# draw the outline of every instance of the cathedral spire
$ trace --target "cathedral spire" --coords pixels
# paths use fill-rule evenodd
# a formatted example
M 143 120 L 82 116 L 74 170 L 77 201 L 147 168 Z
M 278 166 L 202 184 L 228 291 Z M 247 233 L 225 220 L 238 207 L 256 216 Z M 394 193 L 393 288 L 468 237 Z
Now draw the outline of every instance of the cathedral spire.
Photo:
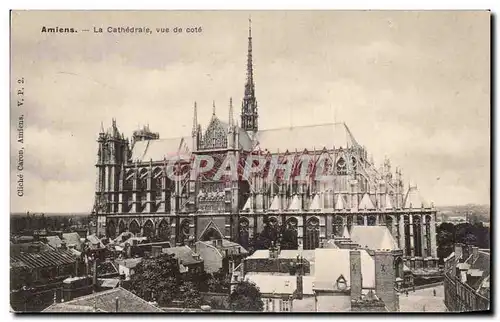
M 243 129 L 247 131 L 251 131 L 256 132 L 258 129 L 258 124 L 257 101 L 255 95 L 255 87 L 253 77 L 252 43 L 251 24 L 251 20 L 249 17 L 248 45 L 247 62 L 247 77 L 245 87 L 244 96 L 242 104 L 241 119 L 241 124 Z
M 100 130 L 100 134 L 105 134 L 103 123 L 101 120 Z
M 216 114 L 215 102 L 213 99 L 213 116 L 217 115 Z
M 193 123 L 192 131 L 192 135 L 195 136 L 198 127 L 197 116 L 197 104 L 195 100 L 194 105 Z

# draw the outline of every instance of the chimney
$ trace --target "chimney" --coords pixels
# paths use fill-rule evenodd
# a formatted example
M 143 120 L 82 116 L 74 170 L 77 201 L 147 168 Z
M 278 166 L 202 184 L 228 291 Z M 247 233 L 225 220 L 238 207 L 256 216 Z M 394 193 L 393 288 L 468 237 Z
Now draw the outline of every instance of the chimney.
M 455 259 L 459 262 L 462 256 L 462 246 L 464 246 L 460 243 L 456 243 L 455 246 L 455 252 L 454 250 L 455 255 Z
M 350 280 L 351 296 L 351 300 L 356 300 L 361 298 L 362 283 L 361 266 L 361 255 L 359 250 L 350 250 L 349 255 L 350 253 Z
M 398 296 L 395 289 L 395 280 L 396 278 L 394 268 L 394 259 L 393 254 L 389 251 L 385 251 L 377 250 L 374 257 L 375 259 L 375 290 L 377 297 L 384 301 L 385 304 L 389 311 L 396 312 L 394 311 L 399 311 L 399 305 Z
M 240 265 L 241 272 L 241 276 L 244 277 L 246 270 L 247 260 L 245 259 L 243 259 Z
M 157 257 L 161 255 L 162 251 L 162 246 L 152 246 L 152 257 Z
M 303 276 L 300 274 L 299 273 L 296 277 L 296 296 L 295 298 L 300 300 L 301 299 L 303 298 Z
M 119 297 L 115 297 L 115 312 L 119 312 Z
M 130 258 L 132 254 L 132 248 L 130 244 L 128 243 L 127 242 L 125 246 L 126 250 L 126 254 L 127 258 Z
M 479 248 L 477 247 L 472 247 L 473 261 L 473 263 L 478 259 L 479 255 Z

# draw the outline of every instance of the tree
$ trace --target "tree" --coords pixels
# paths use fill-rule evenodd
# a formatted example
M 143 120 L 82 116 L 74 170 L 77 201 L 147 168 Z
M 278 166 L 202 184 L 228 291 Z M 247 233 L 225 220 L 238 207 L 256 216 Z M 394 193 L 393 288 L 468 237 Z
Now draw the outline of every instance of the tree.
M 254 283 L 246 281 L 242 281 L 237 284 L 235 288 L 229 297 L 230 309 L 238 311 L 263 311 L 263 302 L 261 298 L 261 294 L 259 289 Z
M 191 308 L 199 308 L 201 304 L 201 295 L 199 290 L 196 286 L 195 283 L 188 281 L 184 281 L 179 288 L 179 295 L 180 295 L 179 299 L 181 299 L 184 303 L 184 307 Z
M 132 275 L 127 287 L 132 292 L 146 301 L 151 301 L 156 300 L 160 306 L 168 304 L 176 297 L 179 292 L 179 288 L 182 283 L 182 281 L 177 262 L 173 255 L 164 254 L 156 258 L 144 259 L 136 268 L 135 274 Z
M 229 293 L 230 287 L 230 278 L 229 274 L 224 273 L 222 269 L 217 272 L 213 273 L 207 282 L 208 286 L 208 290 L 209 292 L 220 293 Z
M 282 230 L 280 241 L 280 245 L 281 249 L 285 249 L 294 250 L 298 249 L 298 246 L 297 231 L 294 230 L 289 228 L 283 227 Z

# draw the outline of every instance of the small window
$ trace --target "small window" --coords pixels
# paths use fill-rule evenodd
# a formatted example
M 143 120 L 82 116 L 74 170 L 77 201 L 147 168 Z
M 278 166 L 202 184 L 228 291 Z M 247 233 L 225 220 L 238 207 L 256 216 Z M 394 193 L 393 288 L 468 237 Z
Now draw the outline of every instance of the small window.
M 284 312 L 288 312 L 290 311 L 289 306 L 289 301 L 287 300 L 282 300 L 281 303 L 282 301 L 282 306 L 280 311 Z

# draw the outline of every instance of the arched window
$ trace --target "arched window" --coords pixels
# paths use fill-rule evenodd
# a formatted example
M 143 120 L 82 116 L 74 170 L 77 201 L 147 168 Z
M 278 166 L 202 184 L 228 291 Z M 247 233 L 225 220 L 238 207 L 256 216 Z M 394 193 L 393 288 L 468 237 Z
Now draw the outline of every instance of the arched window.
M 181 242 L 183 242 L 191 236 L 190 222 L 189 220 L 185 220 L 181 223 L 180 230 L 180 235 L 179 237 Z
M 334 236 L 340 237 L 343 233 L 343 228 L 344 222 L 342 217 L 340 216 L 336 216 L 333 223 L 333 232 Z
M 414 216 L 413 217 L 413 226 L 414 240 L 414 244 L 415 256 L 422 256 L 422 238 L 421 221 L 421 217 L 416 215 Z
M 147 189 L 148 173 L 147 169 L 142 169 L 140 170 L 137 185 L 137 191 L 138 189 L 137 195 L 138 199 L 140 202 L 139 206 L 138 204 L 139 211 L 141 211 L 145 208 L 145 204 L 147 200 Z
M 394 265 L 395 277 L 398 278 L 403 278 L 403 262 L 401 258 L 402 257 L 397 257 L 394 261 Z
M 136 220 L 132 220 L 132 221 L 129 225 L 129 231 L 135 235 L 136 237 L 140 232 L 140 227 Z
M 115 220 L 111 220 L 109 221 L 108 221 L 106 229 L 106 237 L 111 238 L 109 239 L 114 239 L 116 236 L 116 225 L 114 221 Z
M 126 231 L 126 227 L 124 222 L 121 220 L 120 219 L 119 226 L 119 234 L 120 234 Z
M 368 215 L 367 221 L 367 225 L 370 226 L 375 226 L 376 224 L 377 219 L 375 215 L 370 215 L 369 217 Z
M 336 171 L 338 175 L 347 175 L 347 166 L 346 162 L 343 157 L 341 157 L 337 160 L 336 167 Z
M 123 197 L 122 210 L 125 214 L 131 210 L 133 195 L 132 190 L 133 192 L 133 183 L 135 179 L 135 171 L 132 169 L 125 171 L 125 175 L 123 185 Z
M 353 224 L 353 220 L 352 216 L 348 216 L 346 222 L 347 227 L 350 233 Z
M 166 220 L 164 219 L 162 219 L 159 225 L 159 230 L 158 234 L 161 241 L 166 241 L 170 240 L 171 232 L 170 226 Z
M 153 172 L 152 180 L 151 185 L 151 199 L 154 201 L 160 201 L 162 196 L 162 180 L 163 176 L 162 175 L 162 171 L 160 168 L 156 168 Z
M 143 227 L 143 236 L 149 238 L 147 239 L 151 240 L 154 238 L 155 234 L 155 228 L 153 223 L 151 220 L 147 220 Z
M 314 249 L 319 248 L 319 237 L 320 229 L 319 222 L 318 218 L 314 217 L 312 217 L 306 222 L 305 231 L 306 229 L 305 234 L 304 249 Z
M 249 241 L 249 222 L 247 218 L 243 217 L 242 216 L 239 220 L 239 244 L 243 246 L 246 249 L 248 249 Z
M 129 170 L 127 171 L 126 171 L 124 180 L 123 185 L 123 190 L 126 191 L 132 191 L 133 189 L 133 182 L 135 175 L 134 170 Z
M 291 217 L 286 220 L 285 228 L 282 234 L 281 243 L 281 249 L 298 249 L 298 221 L 295 217 Z
M 391 235 L 395 236 L 394 235 L 394 233 L 392 229 L 393 227 L 393 220 L 392 216 L 388 215 L 386 215 L 386 219 L 385 220 L 386 226 L 391 233 Z
M 425 233 L 426 241 L 426 246 L 427 244 L 426 251 L 426 255 L 427 257 L 431 257 L 431 225 L 430 227 L 431 221 L 431 217 L 430 215 L 426 215 L 425 218 L 425 223 L 426 235 Z
M 409 217 L 410 216 L 406 215 L 404 217 L 404 230 L 405 248 L 404 252 L 406 256 L 411 256 L 411 244 L 410 237 L 411 239 L 410 232 L 410 224 Z
M 355 171 L 356 171 L 357 167 L 357 160 L 353 155 L 351 159 L 352 163 L 352 170 Z

